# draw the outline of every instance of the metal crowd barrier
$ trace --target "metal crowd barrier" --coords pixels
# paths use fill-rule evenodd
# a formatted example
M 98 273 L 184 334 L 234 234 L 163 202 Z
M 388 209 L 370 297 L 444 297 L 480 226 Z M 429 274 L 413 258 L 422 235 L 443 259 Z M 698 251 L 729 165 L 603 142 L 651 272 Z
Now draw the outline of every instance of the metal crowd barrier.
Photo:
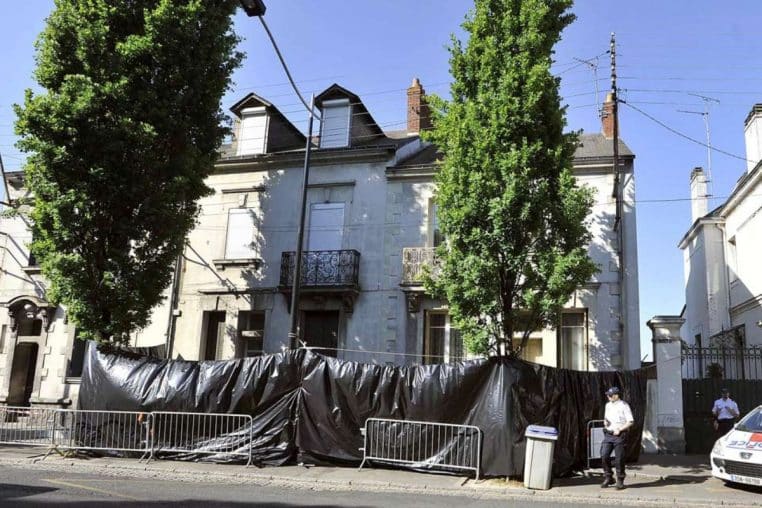
M 88 451 L 136 453 L 149 460 L 170 454 L 181 455 L 210 455 L 216 458 L 241 457 L 250 465 L 252 460 L 251 450 L 253 423 L 251 415 L 204 413 L 117 411 L 64 409 L 0 406 L 0 444 L 48 447 L 48 455 L 53 452 Z
M 364 437 L 363 458 L 360 469 L 370 460 L 414 467 L 429 468 L 437 467 L 446 470 L 473 470 L 478 480 L 480 476 L 482 433 L 478 427 L 467 425 L 459 425 L 418 421 L 371 418 L 366 421 L 363 431 Z
M 150 459 L 157 458 L 157 453 L 194 454 L 202 454 L 214 456 L 239 456 L 247 459 L 247 466 L 251 464 L 252 458 L 251 448 L 253 421 L 251 415 L 208 413 L 152 412 L 150 420 Z
M 10 444 L 28 446 L 51 446 L 52 432 L 57 410 L 52 408 L 23 407 L 13 406 L 0 406 L 0 444 Z
M 81 450 L 127 452 L 141 453 L 146 457 L 150 452 L 150 444 L 148 438 L 149 413 L 121 411 L 93 410 L 76 410 L 60 409 L 55 422 L 52 450 Z
M 587 425 L 587 469 L 591 470 L 591 461 L 601 459 L 601 452 L 600 454 L 601 447 L 604 437 L 604 420 L 590 420 Z

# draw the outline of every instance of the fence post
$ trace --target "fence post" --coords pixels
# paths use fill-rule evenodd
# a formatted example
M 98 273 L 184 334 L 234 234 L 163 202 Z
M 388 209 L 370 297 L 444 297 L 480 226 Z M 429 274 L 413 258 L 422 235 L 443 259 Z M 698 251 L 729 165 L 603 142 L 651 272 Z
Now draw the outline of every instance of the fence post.
M 684 454 L 686 446 L 684 428 L 682 382 L 680 328 L 686 320 L 678 316 L 655 316 L 646 323 L 652 331 L 653 352 L 657 371 L 658 393 L 656 404 L 657 446 L 660 453 L 673 453 Z

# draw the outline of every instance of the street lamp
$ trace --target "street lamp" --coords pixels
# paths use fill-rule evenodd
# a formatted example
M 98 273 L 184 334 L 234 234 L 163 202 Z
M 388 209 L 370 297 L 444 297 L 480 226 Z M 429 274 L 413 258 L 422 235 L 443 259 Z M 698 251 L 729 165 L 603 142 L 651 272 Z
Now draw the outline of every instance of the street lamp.
M 262 0 L 240 0 L 240 4 L 249 17 L 260 16 L 265 15 L 266 8 Z
M 313 120 L 315 116 L 315 99 L 313 94 L 309 106 L 296 86 L 283 57 L 269 29 L 262 16 L 265 12 L 266 8 L 262 0 L 240 0 L 241 5 L 249 17 L 258 17 L 268 35 L 287 76 L 295 92 L 308 111 L 308 130 L 307 134 L 304 161 L 299 223 L 297 233 L 297 241 L 294 266 L 290 310 L 290 327 L 288 335 L 291 349 L 298 345 L 298 306 L 300 289 L 301 269 L 301 260 L 303 253 L 303 242 L 310 163 L 311 147 L 313 131 Z

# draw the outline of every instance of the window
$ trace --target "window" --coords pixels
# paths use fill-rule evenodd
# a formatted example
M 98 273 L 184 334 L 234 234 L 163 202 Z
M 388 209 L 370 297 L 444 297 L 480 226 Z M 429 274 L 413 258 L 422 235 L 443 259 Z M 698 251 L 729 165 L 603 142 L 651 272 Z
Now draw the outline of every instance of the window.
M 587 331 L 586 314 L 583 310 L 574 312 L 563 312 L 561 315 L 561 323 L 559 335 L 559 367 L 564 368 L 578 370 L 587 370 Z
M 345 147 L 349 145 L 350 116 L 350 110 L 349 99 L 339 99 L 323 101 L 320 142 L 320 148 L 328 148 Z
M 342 246 L 344 223 L 344 203 L 321 203 L 311 205 L 310 209 L 308 242 L 307 251 L 341 250 Z
M 429 242 L 429 246 L 436 247 L 442 243 L 443 239 L 440 229 L 438 215 L 438 207 L 433 198 L 429 202 L 428 230 Z
M 737 245 L 735 236 L 734 236 L 728 240 L 728 262 L 730 282 L 735 282 L 738 278 L 737 251 Z
M 28 264 L 29 267 L 37 267 L 38 263 L 31 249 L 31 242 L 32 244 L 35 240 L 36 238 L 33 232 L 32 236 L 32 240 L 29 245 L 29 249 Z
M 254 357 L 264 355 L 264 334 L 265 316 L 263 312 L 249 311 L 239 311 L 238 316 L 238 333 L 241 357 Z
M 450 316 L 446 312 L 438 311 L 428 311 L 426 314 L 426 326 L 424 338 L 423 359 L 423 364 L 451 363 L 462 360 L 465 356 L 462 338 L 459 330 L 455 328 L 451 325 Z
M 252 259 L 257 257 L 256 247 L 253 241 L 255 229 L 255 222 L 256 216 L 254 208 L 236 208 L 229 211 L 225 252 L 225 259 Z
M 520 358 L 528 362 L 536 363 L 540 363 L 543 355 L 543 345 L 541 337 L 530 337 L 520 355 Z M 513 348 L 516 349 L 521 345 L 522 337 L 518 336 L 514 336 L 512 343 Z
M 266 148 L 268 120 L 268 116 L 264 107 L 255 107 L 251 108 L 246 108 L 241 111 L 241 120 L 237 142 L 237 155 L 253 155 L 266 153 Z
M 2 327 L 0 331 L 0 353 L 1 355 L 4 351 L 5 347 L 5 341 L 7 330 L 7 325 L 2 325 Z
M 77 332 L 74 339 L 70 358 L 67 370 L 67 377 L 81 377 L 82 373 L 87 345 L 87 341 L 79 339 L 79 333 Z

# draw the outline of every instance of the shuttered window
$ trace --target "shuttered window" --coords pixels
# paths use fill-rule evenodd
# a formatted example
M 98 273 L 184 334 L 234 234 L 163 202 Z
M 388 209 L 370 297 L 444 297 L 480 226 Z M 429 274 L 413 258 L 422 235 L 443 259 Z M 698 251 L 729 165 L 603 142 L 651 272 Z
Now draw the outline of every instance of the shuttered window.
M 342 250 L 342 245 L 344 222 L 344 203 L 322 203 L 311 205 L 310 210 L 308 241 L 307 251 Z
M 323 102 L 322 111 L 320 147 L 325 148 L 345 147 L 349 145 L 350 113 L 351 110 L 348 99 L 326 101 Z
M 237 140 L 237 156 L 248 155 L 262 154 L 266 152 L 267 131 L 268 119 L 265 108 L 247 108 L 241 111 L 242 116 L 239 133 Z
M 225 255 L 225 259 L 250 259 L 257 258 L 257 249 L 253 242 L 255 227 L 255 210 L 251 208 L 238 208 L 229 210 Z

